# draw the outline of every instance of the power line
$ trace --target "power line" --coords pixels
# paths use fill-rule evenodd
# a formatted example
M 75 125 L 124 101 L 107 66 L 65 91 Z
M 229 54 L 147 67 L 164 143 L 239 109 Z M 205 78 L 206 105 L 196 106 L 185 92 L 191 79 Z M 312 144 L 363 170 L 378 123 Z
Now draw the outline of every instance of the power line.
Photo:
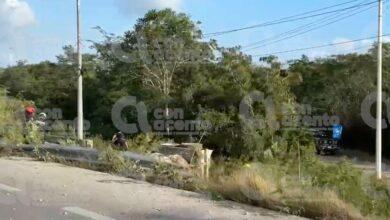
M 307 27 L 311 27 L 314 24 L 316 24 L 321 21 L 326 20 L 332 17 L 333 16 L 328 16 L 324 18 L 323 18 L 307 24 L 299 26 L 298 27 L 285 32 L 283 32 L 279 34 L 275 35 L 271 37 L 266 38 L 262 40 L 251 43 L 244 46 L 242 46 L 242 48 L 246 48 L 258 45 L 259 44 L 264 43 L 268 41 L 273 40 L 285 35 L 292 33 L 294 33 Z
M 340 12 L 351 9 L 376 3 L 378 1 L 372 1 L 367 3 L 355 5 L 335 10 L 320 13 L 316 14 L 312 14 L 314 12 L 321 11 L 343 5 L 353 2 L 358 0 L 353 0 L 355 1 L 351 1 L 339 4 L 316 10 L 287 17 L 263 23 L 245 27 L 234 29 L 223 31 L 208 33 L 203 36 L 219 36 L 225 34 L 256 28 L 263 27 L 280 24 L 295 21 L 302 20 L 315 17 L 321 16 L 333 13 Z
M 370 7 L 359 11 L 342 17 L 335 20 L 333 19 L 324 20 L 327 21 L 331 21 L 322 25 L 316 26 L 310 29 L 296 33 L 297 32 L 292 32 L 292 34 L 295 33 L 297 34 L 292 35 L 276 40 L 267 43 L 261 42 L 264 43 L 258 46 L 255 46 L 255 44 L 251 44 L 256 47 L 253 47 L 249 48 L 243 51 L 247 51 L 256 49 L 273 44 L 299 36 L 307 33 L 330 25 L 346 19 L 354 16 L 361 13 L 369 10 L 376 7 L 377 6 L 372 6 Z M 344 13 L 343 15 L 347 14 L 348 13 Z M 310 25 L 308 27 L 312 26 L 314 25 Z M 336 18 L 338 17 L 333 17 Z
M 272 55 L 295 52 L 307 50 L 320 48 L 339 45 L 352 43 L 367 40 L 375 39 L 378 37 L 376 36 L 373 37 L 363 38 L 349 41 L 345 41 L 336 43 L 321 45 L 309 47 L 303 48 L 293 49 L 291 50 L 279 51 L 271 53 L 255 55 L 251 56 L 253 57 L 264 57 Z M 390 36 L 390 34 L 386 34 L 384 35 L 381 37 Z
M 272 21 L 259 24 L 241 28 L 224 31 L 217 32 L 205 34 L 205 36 L 219 36 L 225 34 L 256 28 L 263 27 L 280 24 L 289 22 L 302 20 L 306 19 L 334 13 L 339 12 L 343 12 L 343 11 L 363 6 L 371 5 L 377 2 L 375 1 L 367 3 L 363 4 L 360 4 L 344 8 L 326 12 L 321 13 L 312 15 L 309 15 L 301 17 L 296 17 L 303 14 L 307 14 L 308 13 L 304 13 L 297 15 L 288 17 Z M 314 10 L 317 11 L 322 10 L 320 9 L 318 10 Z M 334 7 L 336 6 L 332 6 L 330 7 Z
M 346 12 L 341 12 L 337 13 L 335 17 L 333 16 L 335 15 L 330 15 L 320 19 L 318 19 L 314 21 L 297 27 L 288 31 L 280 33 L 276 35 L 248 44 L 244 46 L 242 46 L 242 48 L 246 48 L 251 47 L 270 41 L 272 41 L 281 37 L 298 32 L 305 29 L 309 27 L 315 26 L 316 24 L 320 24 L 330 20 L 333 18 L 335 18 L 340 16 L 341 15 L 350 13 L 350 11 L 354 11 L 357 9 L 352 9 L 354 10 L 349 10 Z

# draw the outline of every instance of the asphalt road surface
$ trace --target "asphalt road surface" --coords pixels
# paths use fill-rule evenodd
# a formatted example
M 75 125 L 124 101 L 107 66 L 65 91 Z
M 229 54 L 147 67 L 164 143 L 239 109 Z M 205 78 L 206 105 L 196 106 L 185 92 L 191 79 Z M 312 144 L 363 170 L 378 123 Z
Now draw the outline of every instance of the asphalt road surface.
M 302 219 L 295 216 L 290 216 L 269 210 L 247 206 L 232 202 L 224 201 L 213 201 L 204 195 L 156 185 L 103 173 L 51 163 L 36 162 L 25 158 L 0 158 L 0 220 L 43 220 L 47 219 L 64 220 L 74 219 L 81 220 L 99 220 L 166 219 L 172 220 L 179 219 L 291 219 Z
M 362 170 L 372 174 L 375 174 L 376 167 L 375 160 L 375 155 L 371 155 L 367 153 L 361 151 L 345 149 L 342 149 L 337 155 L 333 155 L 319 156 L 321 160 L 332 163 L 336 163 L 346 159 L 352 163 L 355 167 L 362 169 Z M 390 179 L 390 161 L 387 159 L 383 158 L 382 161 L 382 173 L 384 178 L 389 179 Z

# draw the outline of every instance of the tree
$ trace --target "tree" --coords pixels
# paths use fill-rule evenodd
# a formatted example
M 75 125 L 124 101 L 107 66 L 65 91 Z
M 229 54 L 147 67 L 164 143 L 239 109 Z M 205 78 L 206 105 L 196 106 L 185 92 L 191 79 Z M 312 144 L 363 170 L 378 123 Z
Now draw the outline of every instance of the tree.
M 34 101 L 37 107 L 41 109 L 50 108 L 50 109 L 57 108 L 61 109 L 65 118 L 73 120 L 76 116 L 76 111 L 74 107 L 76 103 L 76 72 L 73 47 L 69 46 L 64 46 L 64 54 L 58 56 L 58 62 L 52 62 L 46 61 L 35 64 L 26 64 L 25 62 L 21 62 L 17 65 L 12 67 L 6 68 L 0 76 L 0 84 L 9 91 L 9 95 L 26 100 L 30 100 Z M 91 76 L 94 64 L 93 63 L 94 56 L 86 54 L 84 63 L 85 65 L 84 74 L 87 78 Z
M 150 93 L 155 95 L 157 101 L 164 105 L 165 111 L 165 117 L 169 118 L 169 110 L 168 106 L 172 99 L 171 95 L 175 87 L 175 77 L 182 77 L 178 74 L 179 70 L 190 63 L 208 62 L 213 56 L 209 43 L 201 41 L 201 31 L 197 29 L 197 24 L 191 21 L 189 17 L 182 13 L 177 13 L 169 9 L 159 11 L 151 10 L 144 17 L 138 20 L 133 30 L 126 32 L 123 37 L 117 38 L 100 30 L 106 38 L 106 42 L 102 44 L 95 44 L 95 46 L 110 65 L 109 69 L 115 69 L 119 66 L 123 66 L 127 68 L 132 78 L 138 78 L 146 88 L 150 89 Z M 118 46 L 113 45 L 113 40 L 119 41 L 114 43 Z M 116 51 L 111 50 L 116 47 Z
M 355 148 L 358 147 L 364 150 L 371 150 L 375 140 L 373 130 L 362 120 L 361 113 L 361 105 L 364 99 L 371 93 L 376 91 L 376 61 L 377 63 L 376 45 L 372 45 L 374 46 L 366 53 L 359 54 L 355 53 L 342 55 L 336 55 L 325 58 L 310 60 L 306 57 L 296 60 L 290 62 L 289 72 L 293 72 L 301 74 L 303 80 L 300 84 L 293 86 L 293 91 L 300 103 L 310 104 L 316 112 L 316 114 L 323 114 L 325 113 L 340 116 L 342 123 L 346 126 L 345 133 L 345 144 Z M 383 72 L 384 82 L 383 89 L 388 95 L 390 91 L 390 44 L 384 44 L 383 63 Z M 387 137 L 387 130 L 383 135 Z M 387 138 L 384 138 L 386 144 Z
M 139 52 L 138 55 L 139 63 L 142 67 L 141 74 L 143 84 L 162 94 L 165 105 L 165 116 L 169 119 L 169 112 L 168 105 L 171 98 L 170 96 L 174 88 L 173 79 L 176 71 L 188 62 L 202 62 L 207 61 L 212 58 L 212 52 L 208 43 L 201 42 L 201 31 L 197 29 L 196 24 L 191 21 L 188 16 L 182 13 L 178 14 L 169 9 L 159 11 L 151 10 L 143 18 L 139 19 L 134 31 L 125 32 L 124 43 L 126 48 L 137 48 Z M 169 127 L 167 131 L 169 135 Z
M 165 116 L 168 117 L 168 106 L 185 110 L 185 121 L 203 120 L 212 123 L 212 129 L 197 130 L 199 134 L 192 137 L 215 150 L 216 154 L 248 160 L 276 156 L 281 152 L 287 153 L 294 144 L 293 138 L 287 138 L 282 142 L 277 137 L 295 137 L 300 135 L 281 131 L 276 124 L 282 119 L 284 106 L 288 106 L 292 114 L 296 103 L 290 88 L 291 83 L 288 75 L 282 68 L 275 56 L 264 60 L 270 65 L 260 66 L 253 63 L 251 57 L 239 51 L 239 47 L 227 48 L 218 47 L 215 40 L 207 42 L 202 39 L 202 33 L 197 27 L 198 23 L 192 22 L 187 15 L 167 9 L 159 11 L 152 10 L 137 22 L 133 29 L 118 37 L 97 27 L 106 39 L 102 42 L 94 42 L 97 55 L 84 55 L 85 103 L 85 117 L 92 123 L 91 134 L 101 134 L 108 139 L 116 130 L 111 119 L 111 111 L 114 104 L 121 98 L 127 96 L 136 96 L 138 101 L 143 101 L 150 110 L 165 107 Z M 72 47 L 66 46 L 62 55 L 58 56 L 57 62 L 43 62 L 38 64 L 17 66 L 6 69 L 0 78 L 0 82 L 10 88 L 11 94 L 34 100 L 40 106 L 58 106 L 67 111 L 69 117 L 76 117 L 75 52 Z M 137 112 L 129 107 L 120 115 L 128 121 L 137 122 Z M 255 93 L 263 93 L 265 100 L 257 102 L 249 97 Z M 173 136 L 176 141 L 187 141 L 189 134 L 183 137 Z M 247 112 L 242 113 L 242 105 L 247 105 Z M 149 111 L 149 116 L 153 116 L 153 112 Z

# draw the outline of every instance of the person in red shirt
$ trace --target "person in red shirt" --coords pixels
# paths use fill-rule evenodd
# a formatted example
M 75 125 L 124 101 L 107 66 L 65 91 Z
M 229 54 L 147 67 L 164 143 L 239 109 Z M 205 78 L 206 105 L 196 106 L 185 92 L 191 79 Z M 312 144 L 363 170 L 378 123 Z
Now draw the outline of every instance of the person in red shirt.
M 26 106 L 25 113 L 26 121 L 30 121 L 34 120 L 35 115 L 36 111 L 36 110 L 34 106 L 28 106 L 27 108 Z

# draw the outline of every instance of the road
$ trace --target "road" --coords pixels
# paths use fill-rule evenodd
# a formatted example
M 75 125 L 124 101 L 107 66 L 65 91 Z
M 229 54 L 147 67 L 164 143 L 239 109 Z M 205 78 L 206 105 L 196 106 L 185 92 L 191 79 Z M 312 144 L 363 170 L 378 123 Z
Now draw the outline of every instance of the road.
M 0 158 L 0 219 L 5 220 L 35 220 L 56 219 L 63 220 L 76 219 L 85 220 L 89 219 L 99 220 L 166 219 L 172 220 L 179 219 L 287 219 L 303 219 L 295 216 L 291 216 L 268 210 L 239 204 L 227 201 L 212 201 L 205 195 L 151 184 L 144 182 L 79 168 L 65 166 L 60 164 L 39 162 L 24 158 Z
M 351 162 L 354 166 L 363 170 L 369 173 L 370 173 L 374 174 L 375 172 L 376 167 L 375 162 L 375 156 L 361 151 L 347 149 L 343 149 L 336 155 L 319 156 L 320 159 L 327 162 L 336 163 L 346 159 Z M 390 161 L 384 158 L 382 160 L 382 169 L 383 177 L 387 179 L 390 179 Z

